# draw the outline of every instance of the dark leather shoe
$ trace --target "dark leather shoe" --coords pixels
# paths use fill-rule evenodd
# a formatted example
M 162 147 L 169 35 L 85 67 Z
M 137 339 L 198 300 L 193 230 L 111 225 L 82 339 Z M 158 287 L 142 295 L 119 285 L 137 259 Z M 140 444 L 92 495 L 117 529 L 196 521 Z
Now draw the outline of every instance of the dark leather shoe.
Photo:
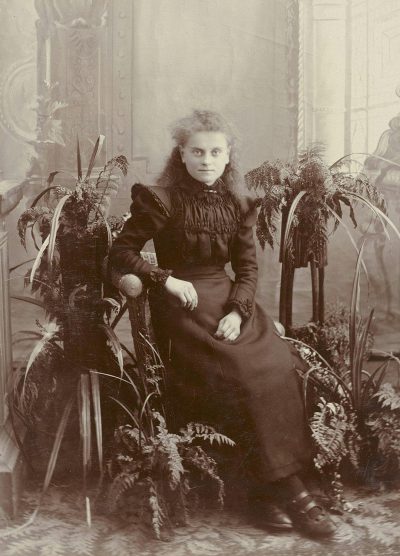
M 298 495 L 288 504 L 288 508 L 294 527 L 307 536 L 315 538 L 323 538 L 332 537 L 336 530 L 336 525 L 322 507 L 317 504 L 309 492 L 303 491 Z
M 277 505 L 272 503 L 264 503 L 259 509 L 255 518 L 256 523 L 260 526 L 277 531 L 289 531 L 293 529 L 293 523 L 291 519 L 287 513 L 281 508 Z

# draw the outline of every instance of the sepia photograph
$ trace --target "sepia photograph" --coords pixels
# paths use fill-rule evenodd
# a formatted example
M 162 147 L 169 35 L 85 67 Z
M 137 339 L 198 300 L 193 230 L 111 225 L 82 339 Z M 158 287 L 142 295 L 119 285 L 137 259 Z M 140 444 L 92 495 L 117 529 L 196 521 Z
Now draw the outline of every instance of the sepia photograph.
M 4 556 L 379 556 L 400 554 L 400 0 L 0 0 L 0 475 L 0 553 Z

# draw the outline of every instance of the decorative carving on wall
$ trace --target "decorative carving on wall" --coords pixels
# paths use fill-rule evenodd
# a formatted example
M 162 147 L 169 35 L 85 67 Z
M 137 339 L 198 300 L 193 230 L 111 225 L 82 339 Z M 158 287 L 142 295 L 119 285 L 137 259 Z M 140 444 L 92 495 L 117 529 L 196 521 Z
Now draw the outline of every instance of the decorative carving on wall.
M 103 48 L 105 44 L 106 32 L 107 0 L 35 0 L 35 6 L 40 18 L 38 25 L 38 38 L 39 62 L 38 75 L 43 76 L 45 66 L 49 68 L 48 80 L 59 83 L 60 96 L 68 105 L 62 115 L 66 148 L 56 145 L 54 165 L 58 168 L 75 168 L 75 152 L 76 136 L 80 138 L 82 155 L 85 159 L 89 156 L 98 135 L 105 132 L 104 125 L 104 97 L 106 93 L 103 80 L 103 73 L 106 62 Z
M 299 122 L 299 65 L 300 61 L 299 56 L 299 2 L 302 3 L 303 0 L 288 0 L 287 7 L 287 33 L 286 37 L 288 56 L 287 66 L 288 98 L 288 108 L 290 113 L 289 126 L 289 135 L 290 155 L 294 157 L 297 153 L 298 130 Z
M 75 163 L 75 143 L 77 135 L 81 138 L 83 154 L 89 156 L 92 149 L 90 142 L 95 140 L 100 132 L 99 125 L 101 82 L 100 70 L 101 66 L 101 39 L 99 35 L 99 30 L 85 29 L 71 29 L 66 32 L 60 33 L 60 37 L 68 55 L 66 61 L 66 74 L 63 86 L 65 97 L 70 107 L 66 108 L 65 128 L 66 144 L 74 147 L 67 149 L 67 156 L 65 161 L 68 167 L 73 167 Z M 63 78 L 60 74 L 57 79 Z
M 56 25 L 73 28 L 84 28 L 97 27 L 105 25 L 107 10 L 108 0 L 35 0 L 35 6 L 39 16 L 45 26 Z
M 112 77 L 113 89 L 113 98 L 111 99 L 112 109 L 112 121 L 108 123 L 111 130 L 111 142 L 110 149 L 114 152 L 124 152 L 132 158 L 134 154 L 132 151 L 132 91 L 132 40 L 133 18 L 133 8 L 132 3 L 128 0 L 119 0 L 113 2 L 111 19 L 112 23 L 111 38 L 113 57 L 112 63 L 113 73 Z
M 10 134 L 20 140 L 29 141 L 35 137 L 35 131 L 36 123 L 34 110 L 36 78 L 36 71 L 35 63 L 32 56 L 23 60 L 19 60 L 12 65 L 2 74 L 0 82 L 0 125 Z

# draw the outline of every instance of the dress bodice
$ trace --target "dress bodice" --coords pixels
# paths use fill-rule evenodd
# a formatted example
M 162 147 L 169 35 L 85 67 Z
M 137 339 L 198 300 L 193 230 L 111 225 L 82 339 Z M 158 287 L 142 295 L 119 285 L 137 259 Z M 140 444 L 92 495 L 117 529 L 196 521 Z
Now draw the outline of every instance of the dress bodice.
M 170 211 L 164 225 L 154 237 L 154 241 L 160 266 L 174 269 L 178 267 L 189 265 L 225 265 L 230 259 L 233 239 L 239 228 L 241 216 L 239 204 L 222 183 L 212 187 L 208 187 L 193 179 L 170 189 Z
M 109 256 L 110 264 L 121 273 L 133 273 L 138 275 L 150 286 L 156 282 L 164 283 L 170 273 L 178 275 L 180 269 L 199 267 L 223 267 L 227 262 L 231 262 L 235 277 L 230 303 L 239 306 L 242 314 L 250 314 L 253 302 L 257 280 L 257 261 L 252 229 L 256 216 L 256 207 L 247 199 L 237 199 L 220 180 L 211 188 L 190 177 L 166 191 L 168 202 L 163 202 L 153 188 L 137 184 L 132 188 L 131 218 L 126 222 L 122 231 L 114 243 Z M 157 268 L 140 257 L 140 252 L 148 239 L 153 239 L 158 261 Z

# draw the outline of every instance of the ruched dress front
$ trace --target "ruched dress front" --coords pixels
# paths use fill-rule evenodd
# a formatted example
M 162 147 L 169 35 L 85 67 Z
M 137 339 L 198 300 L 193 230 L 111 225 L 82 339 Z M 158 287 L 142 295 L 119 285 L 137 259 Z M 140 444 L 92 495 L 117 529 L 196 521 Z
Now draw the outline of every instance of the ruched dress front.
M 168 195 L 170 203 L 163 203 L 155 189 L 136 184 L 132 189 L 131 215 L 111 249 L 109 263 L 121 272 L 138 274 L 149 287 L 152 319 L 159 345 L 169 344 L 175 386 L 173 392 L 184 406 L 186 414 L 203 422 L 212 421 L 214 415 L 225 415 L 228 421 L 240 422 L 241 412 L 254 435 L 264 480 L 273 481 L 300 471 L 311 459 L 311 443 L 302 400 L 300 380 L 295 368 L 304 365 L 295 350 L 277 334 L 273 321 L 254 300 L 257 282 L 257 265 L 253 229 L 257 211 L 249 199 L 237 200 L 221 181 L 211 188 L 188 176 L 184 181 L 170 188 Z M 183 307 L 160 285 L 171 272 L 174 277 L 191 282 L 198 293 L 198 306 L 192 311 Z M 235 341 L 229 342 L 214 338 L 219 322 L 234 307 L 242 316 L 241 333 Z M 139 257 L 144 244 L 153 238 L 158 262 L 157 268 Z M 231 279 L 224 268 L 230 261 L 236 279 Z M 225 432 L 235 435 L 229 427 Z

